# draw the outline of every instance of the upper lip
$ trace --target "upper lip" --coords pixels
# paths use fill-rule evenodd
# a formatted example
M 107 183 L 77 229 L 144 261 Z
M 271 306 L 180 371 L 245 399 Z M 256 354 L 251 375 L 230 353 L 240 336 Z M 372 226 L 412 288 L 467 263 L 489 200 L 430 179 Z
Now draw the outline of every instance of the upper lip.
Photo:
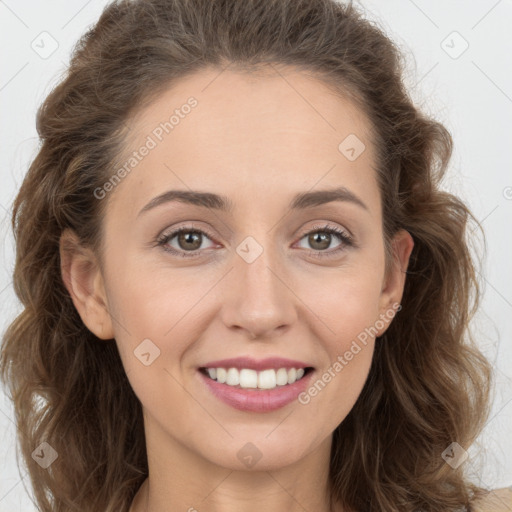
M 201 366 L 200 368 L 223 368 L 252 369 L 257 371 L 261 371 L 266 369 L 293 368 L 297 369 L 302 368 L 313 367 L 310 364 L 295 360 L 279 357 L 268 357 L 263 359 L 257 360 L 250 357 L 238 357 L 227 359 L 217 360 L 209 362 Z

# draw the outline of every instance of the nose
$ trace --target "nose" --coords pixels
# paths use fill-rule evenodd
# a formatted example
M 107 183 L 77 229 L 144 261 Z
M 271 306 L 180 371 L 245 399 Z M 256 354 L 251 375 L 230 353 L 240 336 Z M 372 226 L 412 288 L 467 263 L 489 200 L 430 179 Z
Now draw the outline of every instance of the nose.
M 265 250 L 256 260 L 249 263 L 242 258 L 235 254 L 234 267 L 223 286 L 222 297 L 221 317 L 225 326 L 232 331 L 241 331 L 250 339 L 265 339 L 281 335 L 289 329 L 297 319 L 297 298 L 289 284 L 286 272 L 271 255 L 269 251 Z

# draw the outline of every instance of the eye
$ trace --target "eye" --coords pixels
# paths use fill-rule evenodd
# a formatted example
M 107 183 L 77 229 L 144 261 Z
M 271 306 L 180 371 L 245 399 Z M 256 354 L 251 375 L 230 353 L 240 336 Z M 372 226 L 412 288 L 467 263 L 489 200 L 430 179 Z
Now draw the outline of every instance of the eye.
M 203 230 L 189 226 L 184 226 L 169 232 L 164 232 L 158 239 L 156 245 L 161 246 L 165 251 L 177 256 L 186 257 L 196 257 L 201 255 L 202 251 L 208 248 L 203 246 L 203 242 L 207 239 L 211 241 L 213 237 Z M 300 241 L 305 239 L 312 249 L 309 254 L 315 257 L 331 257 L 336 256 L 342 251 L 349 247 L 355 246 L 352 236 L 347 232 L 342 229 L 335 226 L 326 225 L 317 228 L 306 233 L 301 237 Z M 332 250 L 328 250 L 332 242 L 336 238 L 341 242 Z
M 199 251 L 205 249 L 205 247 L 201 245 L 205 238 L 210 239 L 209 235 L 203 231 L 196 228 L 186 227 L 181 227 L 171 232 L 162 234 L 157 241 L 157 246 L 162 246 L 165 251 L 184 257 L 192 257 L 197 256 Z M 176 240 L 177 247 L 170 244 L 175 238 Z
M 311 253 L 313 256 L 324 257 L 328 257 L 337 255 L 348 247 L 354 246 L 354 242 L 352 236 L 347 232 L 335 226 L 326 225 L 322 228 L 317 228 L 305 234 L 301 239 L 301 241 L 305 239 L 312 249 Z M 340 242 L 339 244 L 334 250 L 326 251 L 330 248 L 332 240 L 337 238 Z

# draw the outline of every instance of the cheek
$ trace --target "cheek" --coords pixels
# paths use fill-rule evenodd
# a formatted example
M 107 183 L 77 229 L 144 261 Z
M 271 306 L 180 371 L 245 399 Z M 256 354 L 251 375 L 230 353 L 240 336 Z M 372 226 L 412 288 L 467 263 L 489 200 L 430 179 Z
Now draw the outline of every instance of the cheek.
M 375 324 L 377 316 L 377 297 L 371 297 L 361 290 L 359 294 L 353 293 L 339 294 L 340 302 L 335 306 L 331 304 L 329 314 L 325 316 L 325 321 L 333 332 L 323 336 L 322 343 L 327 355 L 325 365 L 319 369 L 317 377 L 306 392 L 303 403 L 316 401 L 312 408 L 313 414 L 325 417 L 325 421 L 329 423 L 329 428 L 334 429 L 343 421 L 355 404 L 363 388 L 368 376 L 374 352 L 375 340 Z
M 121 337 L 126 337 L 126 330 L 134 336 L 166 340 L 172 336 L 178 327 L 189 322 L 189 314 L 208 290 L 214 277 L 205 275 L 203 279 L 199 279 L 186 271 L 181 272 L 171 268 L 167 271 L 134 261 L 135 262 L 121 262 L 112 274 L 115 280 L 112 290 L 113 312 L 126 329 L 116 329 Z
M 332 421 L 331 427 L 335 428 L 348 414 L 356 402 L 367 379 L 373 356 L 377 323 L 379 319 L 379 301 L 381 289 L 381 270 L 378 264 L 370 268 L 346 269 L 325 280 L 322 287 L 309 287 L 313 291 L 310 295 L 315 314 L 322 322 L 316 321 L 316 336 L 321 342 L 327 353 L 325 364 L 320 370 L 316 380 L 306 392 L 304 402 L 309 402 L 316 414 L 322 414 L 322 411 L 337 411 L 328 421 Z
M 319 328 L 326 327 L 316 333 L 323 338 L 328 339 L 330 347 L 342 349 L 347 342 L 355 337 L 366 328 L 374 325 L 379 316 L 382 276 L 378 266 L 368 268 L 354 267 L 343 269 L 322 277 L 312 276 L 304 279 L 301 287 L 303 294 L 307 294 L 307 301 L 315 315 L 320 319 Z
M 192 297 L 187 298 L 191 293 L 186 287 L 158 282 L 155 273 L 146 266 L 128 262 L 120 257 L 110 269 L 108 287 L 109 307 L 113 324 L 117 346 L 126 372 L 136 393 L 142 388 L 149 386 L 157 372 L 161 373 L 165 367 L 163 363 L 164 355 L 169 349 L 170 342 L 174 341 L 174 335 L 180 325 L 179 321 L 186 313 L 187 304 L 192 301 Z M 181 348 L 175 343 L 171 348 L 178 356 Z
M 118 260 L 118 264 L 111 274 L 109 297 L 112 301 L 112 315 L 115 319 L 114 324 L 115 337 L 125 370 L 132 387 L 142 403 L 160 407 L 160 400 L 166 400 L 154 392 L 160 389 L 171 389 L 180 397 L 182 391 L 178 383 L 187 369 L 182 367 L 196 340 L 200 338 L 216 309 L 212 306 L 208 292 L 220 278 L 213 272 L 205 273 L 200 277 L 192 275 L 189 269 L 163 271 L 146 264 Z M 122 276 L 130 276 L 129 280 Z

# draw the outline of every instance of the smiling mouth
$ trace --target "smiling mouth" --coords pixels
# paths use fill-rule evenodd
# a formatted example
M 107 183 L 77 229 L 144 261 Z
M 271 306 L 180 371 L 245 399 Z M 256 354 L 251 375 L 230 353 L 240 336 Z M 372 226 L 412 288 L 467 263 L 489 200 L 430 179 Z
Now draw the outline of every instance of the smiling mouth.
M 202 367 L 198 370 L 205 376 L 221 384 L 240 389 L 269 390 L 290 385 L 300 380 L 313 371 L 313 367 L 297 368 L 291 368 L 267 369 L 260 371 L 244 368 L 240 369 L 231 367 L 229 368 L 210 368 Z

